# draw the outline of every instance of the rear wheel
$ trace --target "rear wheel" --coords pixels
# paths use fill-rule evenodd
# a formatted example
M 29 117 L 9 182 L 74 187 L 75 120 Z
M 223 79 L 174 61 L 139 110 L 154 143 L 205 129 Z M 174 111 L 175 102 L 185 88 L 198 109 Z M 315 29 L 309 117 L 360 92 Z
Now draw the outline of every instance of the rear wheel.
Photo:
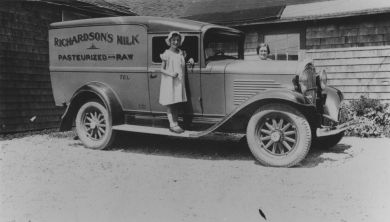
M 260 108 L 250 119 L 247 128 L 247 142 L 252 153 L 260 163 L 267 166 L 286 167 L 294 166 L 304 159 L 310 149 L 311 141 L 311 131 L 309 123 L 303 115 L 296 109 L 290 106 L 282 104 L 272 104 Z
M 108 147 L 112 143 L 114 139 L 114 134 L 112 128 L 112 123 L 107 110 L 103 105 L 98 102 L 94 101 L 90 101 L 81 106 L 77 114 L 76 119 L 76 129 L 78 136 L 85 146 L 92 149 L 104 149 Z

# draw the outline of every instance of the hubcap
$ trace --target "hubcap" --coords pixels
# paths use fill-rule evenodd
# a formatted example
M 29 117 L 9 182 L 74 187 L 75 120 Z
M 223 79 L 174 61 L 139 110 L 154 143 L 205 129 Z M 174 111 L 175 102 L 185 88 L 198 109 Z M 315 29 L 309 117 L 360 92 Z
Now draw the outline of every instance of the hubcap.
M 98 124 L 94 121 L 90 123 L 92 124 L 89 126 L 93 129 L 95 129 L 97 125 Z
M 283 116 L 275 115 L 271 115 L 272 117 L 265 119 L 265 121 L 259 123 L 256 129 L 256 131 L 261 148 L 265 150 L 269 153 L 273 155 L 285 155 L 291 152 L 295 147 L 297 143 L 297 133 L 296 128 L 293 122 Z
M 104 115 L 100 111 L 100 110 L 93 108 L 90 109 L 85 111 L 82 121 L 84 126 L 85 132 L 87 137 L 93 140 L 99 140 L 103 138 L 105 136 L 107 127 L 106 125 L 106 121 Z
M 280 140 L 281 136 L 281 134 L 277 131 L 275 131 L 271 133 L 271 140 L 274 142 L 278 142 Z

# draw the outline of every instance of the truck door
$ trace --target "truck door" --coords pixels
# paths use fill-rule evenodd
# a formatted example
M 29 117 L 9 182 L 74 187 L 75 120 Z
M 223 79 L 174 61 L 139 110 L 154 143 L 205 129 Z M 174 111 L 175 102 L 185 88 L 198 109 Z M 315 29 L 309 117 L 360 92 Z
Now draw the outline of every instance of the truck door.
M 150 112 L 150 108 L 148 92 L 147 88 L 148 86 L 147 57 L 147 32 L 145 26 L 135 25 L 128 25 L 126 31 L 127 35 L 122 36 L 118 35 L 116 40 L 118 43 L 118 48 L 121 48 L 126 51 L 127 59 L 124 54 L 121 58 L 120 56 L 116 59 L 121 60 L 131 59 L 131 62 L 128 62 L 128 68 L 120 74 L 120 82 L 117 86 L 113 86 L 121 99 L 124 110 L 142 112 Z
M 187 70 L 186 89 L 188 102 L 183 104 L 184 106 L 184 112 L 188 115 L 201 115 L 202 113 L 200 102 L 201 95 L 200 94 L 200 75 L 199 52 L 199 35 L 189 34 L 188 35 L 184 34 L 185 39 L 181 48 L 187 53 L 186 60 L 187 62 L 191 57 L 195 62 L 194 67 L 187 65 Z M 165 115 L 166 111 L 166 107 L 161 105 L 159 102 L 160 89 L 161 75 L 163 75 L 160 70 L 161 68 L 161 61 L 160 56 L 168 47 L 165 42 L 166 34 L 164 35 L 149 35 L 149 41 L 150 53 L 148 74 L 149 76 L 149 85 L 150 107 L 151 112 L 157 115 Z

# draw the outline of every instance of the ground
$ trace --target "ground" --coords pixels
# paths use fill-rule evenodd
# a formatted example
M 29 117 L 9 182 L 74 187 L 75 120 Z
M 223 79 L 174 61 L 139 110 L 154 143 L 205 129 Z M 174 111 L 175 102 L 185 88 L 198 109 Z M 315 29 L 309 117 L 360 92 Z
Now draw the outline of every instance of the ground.
M 0 222 L 67 222 L 146 221 L 170 222 L 183 221 L 215 222 L 226 221 L 266 221 L 259 213 L 259 209 L 264 213 L 267 221 L 300 221 L 353 221 L 390 221 L 390 138 L 367 139 L 346 137 L 335 147 L 329 150 L 314 149 L 299 166 L 292 168 L 278 168 L 264 167 L 256 163 L 250 153 L 249 149 L 231 138 L 209 138 L 201 140 L 176 139 L 164 137 L 135 134 L 119 135 L 113 149 L 108 151 L 89 150 L 83 147 L 79 140 L 74 140 L 72 134 L 51 133 L 46 135 L 36 135 L 0 141 L 1 152 L 0 157 Z

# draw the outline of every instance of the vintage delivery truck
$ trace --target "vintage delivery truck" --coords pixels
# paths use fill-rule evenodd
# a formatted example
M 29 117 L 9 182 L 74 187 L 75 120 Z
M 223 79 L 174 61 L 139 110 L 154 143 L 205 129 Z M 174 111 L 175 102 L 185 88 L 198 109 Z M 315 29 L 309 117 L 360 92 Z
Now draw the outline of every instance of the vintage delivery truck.
M 250 149 L 257 160 L 263 165 L 287 167 L 295 165 L 305 158 L 312 144 L 320 140 L 329 146 L 337 145 L 350 122 L 346 122 L 340 107 L 343 97 L 340 91 L 327 85 L 326 73 L 316 69 L 311 61 L 244 61 L 244 34 L 240 31 L 232 28 L 188 20 L 153 17 L 133 16 L 81 20 L 53 23 L 49 31 L 50 57 L 50 71 L 53 93 L 56 105 L 67 107 L 61 122 L 60 130 L 70 130 L 74 123 L 79 137 L 86 147 L 97 149 L 103 149 L 110 146 L 117 131 L 126 131 L 182 137 L 199 137 L 216 132 L 233 133 L 245 136 Z M 184 104 L 183 124 L 186 130 L 183 134 L 176 134 L 169 131 L 164 107 L 158 103 L 159 93 L 161 60 L 159 55 L 168 47 L 164 41 L 170 31 L 178 31 L 186 37 L 181 48 L 186 51 L 186 59 L 194 62 L 187 66 L 186 82 L 188 102 Z

